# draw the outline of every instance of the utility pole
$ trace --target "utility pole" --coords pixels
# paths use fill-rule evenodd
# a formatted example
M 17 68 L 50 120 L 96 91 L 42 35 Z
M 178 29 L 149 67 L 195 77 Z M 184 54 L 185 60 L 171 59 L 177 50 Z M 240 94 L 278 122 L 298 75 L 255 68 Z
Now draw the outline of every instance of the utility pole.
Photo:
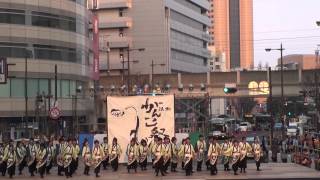
M 124 85 L 124 69 L 125 69 L 124 65 L 125 61 L 124 62 L 124 57 L 122 57 L 122 62 L 121 60 L 122 66 L 122 74 L 121 72 L 122 78 L 122 85 Z
M 268 110 L 270 114 L 271 118 L 271 132 L 270 130 L 271 136 L 270 134 L 271 138 L 272 139 L 273 139 L 274 133 L 273 128 L 274 130 L 274 119 L 273 106 L 272 102 L 273 104 L 273 99 L 272 84 L 272 71 L 270 66 L 268 69 L 269 88 L 269 103 L 268 101 L 269 105 Z
M 128 94 L 126 95 L 129 95 L 130 89 L 130 64 L 131 62 L 135 63 L 140 61 L 137 60 L 134 60 L 130 61 L 130 51 L 145 51 L 145 48 L 130 48 L 130 47 L 128 44 L 127 51 L 127 64 L 128 68 L 127 79 L 127 90 Z M 125 61 L 123 58 L 122 64 L 123 62 L 122 69 L 123 73 L 122 74 L 122 80 L 124 83 L 124 65 Z
M 54 78 L 55 88 L 54 86 L 55 90 L 54 99 L 54 107 L 58 106 L 57 105 L 57 101 L 58 97 L 56 96 L 58 96 L 57 92 L 58 94 L 57 90 L 58 92 L 57 83 L 57 64 L 55 64 L 54 75 L 55 73 Z M 60 119 L 56 120 L 56 124 L 58 132 L 57 134 L 63 135 L 61 134 L 64 134 L 60 131 L 64 128 L 62 128 L 63 122 L 60 124 L 60 120 L 58 120 Z
M 57 101 L 57 64 L 55 64 L 55 73 L 54 71 L 55 75 L 55 97 L 54 95 L 55 100 L 54 104 L 56 105 Z
M 76 93 L 75 98 L 75 111 L 76 125 L 76 131 L 75 135 L 79 133 L 79 121 L 77 111 L 77 100 L 78 98 Z
M 317 131 L 318 133 L 320 129 L 319 124 L 320 113 L 319 115 L 320 108 L 319 95 L 319 81 L 317 73 L 315 71 L 314 75 L 315 81 L 315 95 L 316 111 L 316 117 L 317 115 L 316 121 L 316 125 Z
M 72 95 L 72 103 L 73 119 L 73 135 L 79 134 L 78 133 L 78 123 L 77 108 L 77 91 L 75 95 Z
M 153 93 L 154 87 L 154 62 L 152 59 L 151 68 L 151 86 L 152 84 L 151 90 Z
M 49 113 L 51 109 L 51 96 L 52 98 L 51 92 L 52 94 L 51 89 L 51 77 L 48 82 L 48 111 L 46 115 L 47 115 L 47 125 L 49 125 L 49 122 L 50 118 Z M 48 129 L 48 127 L 46 128 Z M 48 132 L 50 131 L 46 131 Z
M 282 42 L 280 46 L 280 50 L 281 58 L 280 56 L 281 70 L 281 118 L 283 122 L 282 131 L 282 138 L 284 138 L 285 134 L 285 128 L 284 128 L 286 123 L 287 123 L 285 118 L 284 117 L 284 89 L 283 80 L 284 82 L 283 73 L 283 49 L 284 51 L 282 44 Z
M 165 66 L 165 64 L 163 63 L 154 63 L 154 61 L 153 59 L 151 65 L 150 63 L 151 69 L 151 89 L 153 92 L 154 88 L 154 67 L 157 66 Z
M 280 45 L 280 48 L 276 49 L 266 48 L 265 51 L 269 52 L 275 50 L 280 51 L 280 67 L 281 89 L 281 105 L 280 118 L 282 122 L 282 138 L 286 137 L 285 136 L 285 129 L 284 127 L 286 123 L 286 121 L 284 117 L 284 87 L 283 80 L 284 82 L 283 71 L 283 52 L 285 49 L 283 47 L 282 42 Z
M 127 54 L 127 61 L 128 71 L 127 84 L 128 96 L 130 92 L 130 49 L 128 45 Z
M 25 90 L 24 88 L 25 92 L 25 137 L 29 136 L 28 135 L 28 123 L 29 119 L 28 114 L 28 65 L 27 67 L 28 63 L 28 51 L 29 50 L 25 49 L 25 71 L 24 84 Z
M 319 50 L 320 52 L 319 48 L 315 50 L 315 56 L 316 68 L 319 68 L 320 67 L 319 64 L 320 66 L 319 57 Z
M 110 72 L 110 45 L 108 41 L 107 44 L 107 52 L 106 50 L 107 54 L 107 73 L 109 76 Z

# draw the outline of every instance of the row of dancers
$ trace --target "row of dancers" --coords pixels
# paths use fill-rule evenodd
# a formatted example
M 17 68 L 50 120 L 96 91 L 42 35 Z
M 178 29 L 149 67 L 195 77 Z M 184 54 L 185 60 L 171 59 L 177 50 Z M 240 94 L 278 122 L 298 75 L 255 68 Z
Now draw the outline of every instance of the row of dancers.
M 127 170 L 129 174 L 132 170 L 136 172 L 139 165 L 142 171 L 147 170 L 148 160 L 149 156 L 152 160 L 152 167 L 154 168 L 156 177 L 160 173 L 163 177 L 168 173 L 169 167 L 171 172 L 177 172 L 178 163 L 181 162 L 182 169 L 185 171 L 186 176 L 192 175 L 193 171 L 193 160 L 197 162 L 197 171 L 201 171 L 204 163 L 212 176 L 218 173 L 217 164 L 220 156 L 224 167 L 224 171 L 230 171 L 230 164 L 236 176 L 240 167 L 240 173 L 246 173 L 247 163 L 247 158 L 252 155 L 256 162 L 257 171 L 260 171 L 260 164 L 263 154 L 259 139 L 255 138 L 254 144 L 250 145 L 244 136 L 240 142 L 237 140 L 227 139 L 220 145 L 216 138 L 210 137 L 207 144 L 204 137 L 200 135 L 195 147 L 191 143 L 189 138 L 183 139 L 181 145 L 177 145 L 177 139 L 174 137 L 171 138 L 167 137 L 162 138 L 155 135 L 149 144 L 145 138 L 138 142 L 136 138 L 132 138 L 126 148 L 125 154 L 127 158 Z M 50 171 L 54 165 L 58 165 L 58 175 L 70 178 L 78 170 L 79 159 L 82 159 L 84 166 L 84 175 L 88 175 L 92 167 L 96 177 L 99 177 L 101 165 L 105 170 L 110 163 L 113 171 L 117 171 L 119 166 L 119 159 L 123 152 L 121 147 L 118 142 L 117 138 L 113 138 L 112 143 L 108 145 L 108 139 L 106 136 L 101 143 L 96 140 L 91 150 L 88 139 L 84 140 L 81 151 L 77 139 L 68 139 L 60 138 L 59 143 L 55 144 L 53 140 L 45 142 L 34 141 L 32 138 L 28 141 L 23 140 L 14 144 L 12 140 L 4 144 L 0 142 L 0 171 L 4 177 L 7 173 L 11 179 L 15 174 L 16 166 L 20 176 L 26 166 L 31 176 L 34 176 L 37 171 L 42 179 L 45 174 L 50 174 Z
M 221 144 L 218 143 L 217 139 L 210 137 L 208 147 L 203 136 L 201 134 L 194 148 L 190 142 L 190 138 L 185 138 L 179 148 L 176 143 L 176 138 L 172 137 L 171 144 L 168 137 L 165 137 L 163 143 L 161 138 L 156 137 L 153 142 L 150 143 L 152 149 L 151 153 L 153 164 L 155 168 L 156 176 L 158 176 L 159 170 L 163 176 L 167 173 L 169 164 L 171 163 L 171 171 L 175 173 L 179 159 L 182 162 L 182 167 L 185 171 L 186 176 L 192 175 L 193 171 L 193 161 L 197 160 L 197 171 L 201 171 L 204 162 L 211 175 L 216 175 L 218 172 L 217 166 L 219 157 L 222 157 L 222 162 L 224 166 L 224 171 L 230 171 L 230 165 L 231 165 L 235 175 L 238 175 L 238 170 L 240 167 L 240 173 L 246 173 L 247 163 L 247 157 L 253 156 L 256 163 L 257 171 L 260 171 L 261 158 L 263 154 L 261 146 L 258 137 L 256 137 L 253 144 L 251 145 L 246 141 L 246 137 L 243 137 L 240 142 L 237 140 L 227 139 Z

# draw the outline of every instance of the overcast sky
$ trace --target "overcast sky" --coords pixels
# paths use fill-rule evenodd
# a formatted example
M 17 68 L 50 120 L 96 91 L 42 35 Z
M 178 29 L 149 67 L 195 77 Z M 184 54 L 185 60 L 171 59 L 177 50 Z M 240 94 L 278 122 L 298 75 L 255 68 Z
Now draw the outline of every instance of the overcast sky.
M 320 44 L 320 27 L 316 26 L 316 21 L 320 19 L 320 0 L 253 0 L 254 8 L 254 37 L 255 65 L 256 67 L 260 61 L 264 66 L 267 62 L 272 66 L 276 65 L 277 58 L 280 58 L 280 52 L 276 51 L 267 53 L 264 49 L 269 47 L 272 48 L 279 48 L 281 41 L 285 49 L 284 54 L 314 54 L 315 49 L 317 48 L 317 44 Z

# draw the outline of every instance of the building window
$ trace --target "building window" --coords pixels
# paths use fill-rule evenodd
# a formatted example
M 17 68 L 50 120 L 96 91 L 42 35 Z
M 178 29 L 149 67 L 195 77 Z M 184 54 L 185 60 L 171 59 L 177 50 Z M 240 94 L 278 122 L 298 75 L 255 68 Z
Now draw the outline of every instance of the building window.
M 119 37 L 123 37 L 124 36 L 124 32 L 123 28 L 119 28 Z
M 87 4 L 87 0 L 69 0 L 79 4 L 83 6 L 86 6 Z
M 28 92 L 28 97 L 36 97 L 38 92 L 38 88 L 39 84 L 38 83 L 38 79 L 28 79 L 27 81 L 28 85 L 27 83 L 28 87 L 28 91 L 27 94 Z
M 59 29 L 79 33 L 88 36 L 89 23 L 84 21 L 84 19 L 73 17 L 66 16 L 55 14 L 40 12 L 34 11 L 33 10 L 31 14 L 25 14 L 27 13 L 23 10 L 11 9 L 1 9 L 0 7 L 0 23 L 13 24 L 19 24 L 26 25 L 24 24 L 30 25 L 26 20 L 27 19 L 31 18 L 31 25 L 43 27 Z
M 0 97 L 10 97 L 10 81 L 9 78 L 6 84 L 0 84 Z
M 210 62 L 210 65 L 213 65 L 213 62 Z
M 220 70 L 220 65 L 215 65 L 215 69 L 218 70 Z
M 57 97 L 61 97 L 61 80 L 58 79 L 57 82 Z M 55 92 L 55 81 L 53 80 L 51 80 L 51 92 L 54 96 Z
M 25 24 L 25 11 L 23 10 L 6 9 L 5 9 L 0 9 L 0 23 L 17 24 Z
M 76 93 L 76 89 L 77 89 L 76 85 L 76 81 L 70 81 L 70 95 L 75 95 Z
M 49 87 L 49 80 L 47 79 L 39 79 L 39 93 L 43 94 L 47 94 L 49 93 L 48 89 L 49 91 L 48 85 Z
M 205 25 L 203 25 L 203 31 L 206 32 L 207 30 L 207 26 Z
M 7 84 L 0 84 L 0 97 L 5 97 L 10 98 L 8 97 L 17 98 L 22 98 L 25 96 L 25 92 L 24 85 L 25 80 L 20 78 L 16 78 L 12 79 L 8 79 L 8 80 Z M 54 80 L 44 79 L 29 79 L 27 80 L 28 90 L 27 95 L 32 98 L 36 97 L 38 94 L 43 95 L 41 94 L 47 95 L 49 92 L 49 81 L 51 84 L 51 94 L 55 94 Z M 67 98 L 71 96 L 71 95 L 75 95 L 76 87 L 76 82 L 71 80 L 58 80 L 57 85 L 57 90 L 58 97 Z
M 219 62 L 219 58 L 217 57 L 215 57 L 215 62 Z
M 124 60 L 124 56 L 123 53 L 120 53 L 119 58 L 120 56 L 120 60 Z
M 206 49 L 208 45 L 207 42 L 203 42 L 203 48 L 205 48 Z
M 205 57 L 203 60 L 203 65 L 206 66 L 208 65 L 208 61 Z
M 25 93 L 24 89 L 25 90 L 26 89 L 20 87 L 24 87 L 25 84 L 24 79 L 11 79 L 11 97 L 15 97 L 17 98 L 21 97 L 20 98 L 25 96 L 24 92 Z
M 124 11 L 123 13 L 123 9 L 119 9 L 119 17 L 123 17 Z

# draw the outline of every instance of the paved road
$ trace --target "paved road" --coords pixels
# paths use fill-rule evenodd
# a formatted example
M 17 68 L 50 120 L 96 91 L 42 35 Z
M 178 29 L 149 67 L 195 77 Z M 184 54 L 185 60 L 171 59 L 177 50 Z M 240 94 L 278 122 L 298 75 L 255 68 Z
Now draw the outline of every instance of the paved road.
M 235 177 L 232 172 L 225 172 L 220 170 L 224 167 L 219 167 L 218 175 L 214 176 L 210 176 L 209 171 L 195 172 L 193 176 L 189 177 L 184 176 L 184 174 L 182 170 L 176 173 L 170 173 L 164 177 L 155 177 L 152 170 L 150 168 L 145 172 L 138 171 L 137 173 L 132 173 L 128 174 L 126 170 L 125 166 L 120 166 L 119 172 L 112 172 L 111 170 L 101 171 L 101 177 L 98 179 L 109 180 L 113 180 L 117 179 L 122 180 L 139 180 L 143 179 L 150 180 L 160 180 L 164 179 L 175 180 L 191 179 L 198 180 L 223 179 L 258 179 L 262 180 L 273 179 L 319 179 L 320 175 L 320 171 L 318 171 L 298 165 L 294 164 L 286 164 L 274 163 L 262 164 L 262 171 L 258 172 L 255 169 L 255 165 L 250 163 L 246 174 L 241 174 Z M 93 174 L 93 172 L 91 169 L 91 176 L 86 176 L 82 175 L 82 166 L 75 175 L 70 179 L 77 180 L 91 180 L 97 179 Z M 25 180 L 40 179 L 39 175 L 36 175 L 36 177 L 31 177 L 27 174 L 27 170 L 23 173 L 27 175 L 15 176 L 14 179 Z M 56 169 L 53 169 L 52 174 L 44 177 L 47 179 L 52 180 L 63 179 L 67 179 L 64 177 L 60 177 L 56 175 Z M 1 177 L 0 179 L 10 179 L 7 177 L 5 178 Z

